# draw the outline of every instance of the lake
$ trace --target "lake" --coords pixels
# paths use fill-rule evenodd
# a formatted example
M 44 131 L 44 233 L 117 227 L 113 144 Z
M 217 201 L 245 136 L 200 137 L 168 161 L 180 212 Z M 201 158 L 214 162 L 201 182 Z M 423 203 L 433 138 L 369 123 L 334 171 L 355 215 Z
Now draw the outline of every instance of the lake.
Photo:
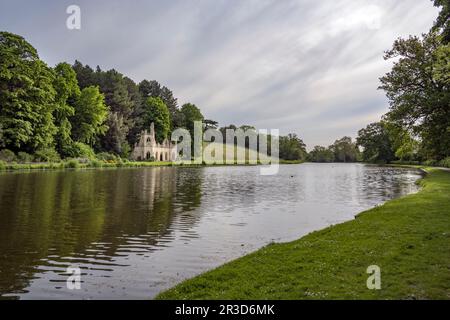
M 391 199 L 417 191 L 416 180 L 422 176 L 418 170 L 351 164 L 308 164 L 282 165 L 278 175 L 261 177 L 258 166 L 176 167 L 19 172 L 0 173 L 0 298 L 21 299 L 150 299 L 167 287 L 257 249 L 269 243 L 294 240 L 312 231 L 352 219 L 358 213 Z M 66 285 L 68 267 L 79 267 L 81 271 L 81 290 L 69 290 Z

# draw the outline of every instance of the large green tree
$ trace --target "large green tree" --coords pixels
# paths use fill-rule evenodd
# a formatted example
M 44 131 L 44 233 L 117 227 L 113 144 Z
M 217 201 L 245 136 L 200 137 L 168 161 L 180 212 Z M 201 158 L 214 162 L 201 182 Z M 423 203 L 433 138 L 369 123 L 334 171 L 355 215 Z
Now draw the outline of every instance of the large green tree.
M 358 148 L 354 142 L 352 141 L 351 137 L 346 136 L 342 138 L 335 141 L 329 148 L 334 154 L 336 162 L 354 162 L 358 160 L 359 153 Z
M 310 152 L 308 156 L 309 161 L 323 163 L 321 162 L 326 163 L 333 162 L 334 160 L 334 153 L 328 148 L 321 146 L 315 146 Z
M 161 98 L 148 97 L 146 100 L 145 106 L 144 121 L 145 128 L 149 128 L 151 123 L 154 123 L 156 134 L 156 141 L 161 142 L 167 138 L 170 130 L 170 115 L 169 111 L 167 107 L 164 103 Z
M 442 9 L 441 10 L 436 21 L 434 25 L 434 30 L 435 30 L 439 31 L 442 35 L 442 39 L 444 44 L 448 44 L 450 41 L 450 1 L 446 0 L 433 0 L 436 7 L 440 7 Z
M 394 160 L 395 156 L 390 136 L 385 124 L 382 122 L 377 122 L 375 123 L 369 124 L 366 128 L 359 130 L 357 140 L 357 145 L 363 147 L 362 157 L 364 161 L 371 162 L 383 162 L 387 163 Z
M 279 158 L 286 160 L 304 160 L 307 154 L 306 150 L 306 146 L 302 140 L 295 134 L 290 133 L 286 136 L 279 136 Z
M 200 110 L 195 104 L 187 103 L 182 106 L 180 111 L 181 117 L 181 127 L 183 127 L 187 129 L 190 133 L 192 138 L 193 138 L 194 130 L 194 122 L 197 121 L 203 121 L 204 117 Z
M 75 72 L 69 64 L 65 63 L 59 63 L 54 69 L 56 76 L 53 85 L 56 91 L 56 107 L 53 113 L 54 120 L 57 130 L 55 138 L 57 151 L 61 154 L 64 154 L 64 149 L 72 145 L 72 138 L 71 136 L 72 126 L 69 119 L 75 114 L 75 110 L 74 105 L 79 97 L 81 92 L 79 88 Z
M 73 117 L 71 117 L 72 127 L 72 133 L 74 140 L 91 145 L 92 146 L 96 142 L 98 137 L 105 134 L 108 128 L 105 122 L 108 116 L 108 108 L 105 103 L 103 94 L 100 92 L 98 87 L 91 86 L 83 89 L 78 100 L 75 102 L 75 113 Z
M 23 37 L 7 32 L 0 32 L 0 122 L 3 133 L 3 143 L 6 147 L 15 151 L 21 151 L 34 152 L 41 148 L 53 146 L 53 137 L 56 131 L 52 114 L 55 108 L 55 91 L 53 87 L 55 76 L 53 70 L 40 60 L 37 51 Z
M 399 125 L 419 136 L 421 140 L 426 158 L 442 159 L 450 155 L 450 91 L 448 78 L 449 62 L 449 45 L 442 45 L 441 38 L 434 31 L 421 37 L 410 37 L 406 39 L 398 39 L 394 44 L 392 49 L 386 52 L 385 59 L 396 59 L 391 71 L 381 78 L 381 89 L 385 90 L 390 106 L 390 110 L 386 117 L 386 119 Z

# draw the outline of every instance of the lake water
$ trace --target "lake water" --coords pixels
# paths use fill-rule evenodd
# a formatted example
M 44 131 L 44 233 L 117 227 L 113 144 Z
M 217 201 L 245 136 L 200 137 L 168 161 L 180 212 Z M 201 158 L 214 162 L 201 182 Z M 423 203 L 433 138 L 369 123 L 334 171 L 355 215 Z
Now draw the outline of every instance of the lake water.
M 203 167 L 195 168 L 156 167 L 152 168 L 61 171 L 45 171 L 25 173 L 0 173 L 0 297 L 18 299 L 150 299 L 163 289 L 257 249 L 271 242 L 289 241 L 330 225 L 353 219 L 355 214 L 391 199 L 416 191 L 418 187 L 414 183 L 421 175 L 416 170 L 349 164 L 303 164 L 299 165 L 281 165 L 279 174 L 272 176 L 260 176 L 258 166 Z M 69 290 L 66 285 L 68 267 L 78 267 L 82 270 L 80 290 Z

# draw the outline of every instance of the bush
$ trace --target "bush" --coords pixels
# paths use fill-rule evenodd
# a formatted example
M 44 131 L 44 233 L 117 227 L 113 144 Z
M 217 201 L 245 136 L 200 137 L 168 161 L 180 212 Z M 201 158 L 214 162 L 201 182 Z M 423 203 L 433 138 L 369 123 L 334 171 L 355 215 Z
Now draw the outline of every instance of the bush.
M 16 160 L 16 156 L 13 151 L 6 149 L 4 149 L 0 151 L 0 160 L 7 162 L 11 162 Z
M 65 165 L 66 168 L 78 168 L 80 167 L 80 163 L 76 160 L 72 159 L 72 160 L 67 161 Z
M 100 152 L 102 153 L 98 153 L 96 156 L 98 160 L 109 161 L 117 161 L 118 159 L 119 158 L 115 155 L 110 153 L 104 152 Z
M 58 162 L 60 161 L 60 157 L 58 153 L 52 148 L 47 148 L 43 149 L 36 151 L 35 155 L 35 159 L 36 161 L 45 162 Z
M 429 166 L 435 166 L 439 165 L 439 162 L 435 160 L 431 159 L 430 160 L 426 160 L 424 163 L 424 165 Z
M 440 166 L 448 168 L 450 168 L 450 157 L 446 157 L 446 158 L 440 161 Z
M 95 154 L 92 148 L 89 146 L 83 143 L 79 142 L 75 142 L 70 145 L 71 146 L 66 146 L 64 149 L 64 155 L 71 158 L 82 158 L 93 159 L 95 158 Z
M 99 168 L 103 166 L 103 162 L 96 159 L 92 160 L 91 160 L 89 164 L 90 167 Z
M 0 161 L 0 170 L 6 170 L 7 166 L 5 161 L 1 160 Z
M 24 163 L 28 162 L 32 162 L 34 158 L 33 156 L 25 152 L 18 152 L 17 159 L 18 157 L 19 162 Z

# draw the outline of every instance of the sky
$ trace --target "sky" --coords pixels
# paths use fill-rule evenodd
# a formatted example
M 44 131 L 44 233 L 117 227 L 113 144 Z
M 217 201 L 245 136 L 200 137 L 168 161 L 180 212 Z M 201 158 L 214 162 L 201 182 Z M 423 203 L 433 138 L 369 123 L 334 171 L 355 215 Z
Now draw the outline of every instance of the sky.
M 199 106 L 206 118 L 216 120 L 222 125 L 253 125 L 261 129 L 279 129 L 282 134 L 297 133 L 311 149 L 315 145 L 327 145 L 344 136 L 356 137 L 358 130 L 375 121 L 388 111 L 388 102 L 383 92 L 377 89 L 380 77 L 389 71 L 392 62 L 383 60 L 383 52 L 391 47 L 396 38 L 420 34 L 429 30 L 438 13 L 429 0 L 183 0 L 126 0 L 69 0 L 0 0 L 0 30 L 20 34 L 38 50 L 41 58 L 51 66 L 63 61 L 73 63 L 76 59 L 93 67 L 98 65 L 103 69 L 115 69 L 137 82 L 145 79 L 156 80 L 171 89 L 181 105 L 190 102 Z M 66 27 L 67 14 L 66 10 L 69 5 L 78 5 L 81 11 L 81 30 L 71 30 Z

